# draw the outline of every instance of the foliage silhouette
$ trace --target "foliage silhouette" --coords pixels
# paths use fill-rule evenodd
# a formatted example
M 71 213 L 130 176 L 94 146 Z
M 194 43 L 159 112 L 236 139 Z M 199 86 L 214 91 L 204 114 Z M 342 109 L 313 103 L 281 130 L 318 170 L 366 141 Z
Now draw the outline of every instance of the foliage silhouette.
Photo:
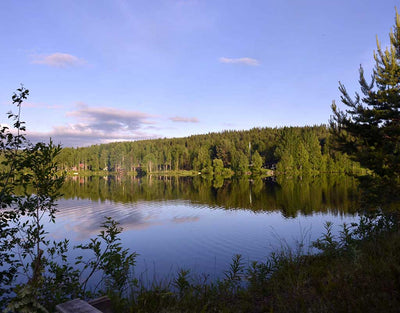
M 72 298 L 93 296 L 86 289 L 91 274 L 85 277 L 83 272 L 70 264 L 68 258 L 69 243 L 66 239 L 59 242 L 51 241 L 45 228 L 45 222 L 55 222 L 57 207 L 57 198 L 61 195 L 60 190 L 65 178 L 64 173 L 59 170 L 55 161 L 61 150 L 61 146 L 55 146 L 51 140 L 48 144 L 40 142 L 35 144 L 30 143 L 24 135 L 25 125 L 20 119 L 22 103 L 30 93 L 22 85 L 13 96 L 13 102 L 18 108 L 18 114 L 8 113 L 8 117 L 13 120 L 15 131 L 5 126 L 0 129 L 0 151 L 2 159 L 3 170 L 0 175 L 0 308 L 8 312 L 52 312 L 57 304 Z M 79 258 L 75 265 L 84 262 L 84 269 L 91 268 L 93 272 L 100 271 L 105 283 L 101 292 L 119 296 L 122 294 L 131 269 L 135 263 L 136 254 L 122 249 L 118 235 L 122 231 L 116 222 L 108 218 L 103 224 L 99 236 L 86 245 L 80 245 L 79 248 L 93 251 L 96 257 L 96 261 L 85 261 Z M 106 245 L 100 244 L 102 239 Z
M 400 147 L 400 17 L 396 10 L 394 29 L 389 33 L 390 45 L 383 51 L 377 38 L 377 50 L 374 54 L 375 65 L 370 83 L 365 79 L 363 66 L 360 66 L 359 79 L 361 94 L 356 92 L 354 100 L 349 94 L 344 85 L 339 82 L 339 89 L 341 93 L 341 101 L 346 107 L 345 111 L 340 110 L 334 102 L 332 106 L 333 115 L 330 124 L 336 149 L 349 155 L 351 159 L 357 161 L 363 166 L 371 170 L 373 175 L 366 176 L 361 178 L 362 188 L 364 192 L 363 206 L 367 208 L 381 205 L 388 207 L 392 205 L 394 201 L 399 202 Z

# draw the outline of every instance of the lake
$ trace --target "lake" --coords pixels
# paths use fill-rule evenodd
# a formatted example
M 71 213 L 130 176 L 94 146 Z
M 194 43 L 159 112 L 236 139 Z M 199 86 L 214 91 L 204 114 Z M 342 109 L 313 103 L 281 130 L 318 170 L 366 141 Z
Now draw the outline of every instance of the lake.
M 83 244 L 99 233 L 101 224 L 105 216 L 110 216 L 120 223 L 124 230 L 121 236 L 123 246 L 139 253 L 135 270 L 135 274 L 151 281 L 155 275 L 158 279 L 172 275 L 180 268 L 189 269 L 195 273 L 207 273 L 212 280 L 221 277 L 235 254 L 241 254 L 246 262 L 266 260 L 271 252 L 278 250 L 283 246 L 295 248 L 301 240 L 307 244 L 319 237 L 324 231 L 324 222 L 330 221 L 334 222 L 336 234 L 344 222 L 349 223 L 357 220 L 356 212 L 358 197 L 356 180 L 348 176 L 325 176 L 302 178 L 283 177 L 263 179 L 248 179 L 216 180 L 199 177 L 159 177 L 149 176 L 138 178 L 128 176 L 118 177 L 76 177 L 68 178 L 62 190 L 64 196 L 58 201 L 58 211 L 55 225 L 50 225 L 48 229 L 56 239 L 70 238 L 71 245 Z

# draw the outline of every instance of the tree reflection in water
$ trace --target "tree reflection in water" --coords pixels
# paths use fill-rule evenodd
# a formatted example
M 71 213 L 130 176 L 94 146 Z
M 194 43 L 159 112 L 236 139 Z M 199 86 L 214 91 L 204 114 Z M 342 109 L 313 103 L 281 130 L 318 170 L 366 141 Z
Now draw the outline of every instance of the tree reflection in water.
M 63 188 L 64 199 L 89 199 L 93 201 L 102 201 L 109 200 L 114 202 L 129 203 L 140 201 L 178 200 L 188 200 L 194 203 L 199 203 L 226 209 L 246 209 L 254 211 L 280 211 L 286 217 L 296 217 L 299 213 L 307 215 L 316 212 L 329 212 L 335 214 L 356 213 L 358 200 L 357 180 L 351 177 L 343 175 L 324 175 L 312 177 L 290 177 L 282 176 L 266 179 L 256 178 L 252 179 L 246 178 L 226 180 L 197 177 L 159 177 L 149 176 L 138 178 L 131 176 L 118 177 L 114 176 L 106 177 L 73 177 L 67 180 Z

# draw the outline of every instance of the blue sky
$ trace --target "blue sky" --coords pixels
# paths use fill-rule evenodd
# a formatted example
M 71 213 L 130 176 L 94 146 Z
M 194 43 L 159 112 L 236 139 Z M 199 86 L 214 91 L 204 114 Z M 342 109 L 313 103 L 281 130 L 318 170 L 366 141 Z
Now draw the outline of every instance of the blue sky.
M 10 1 L 0 1 L 0 36 L 1 40 L 0 87 L 0 113 L 13 109 L 9 99 L 22 82 L 30 91 L 30 96 L 23 108 L 22 118 L 26 121 L 31 138 L 48 141 L 49 136 L 66 146 L 78 146 L 120 140 L 134 140 L 143 138 L 178 137 L 231 129 L 322 124 L 329 120 L 331 101 L 339 102 L 338 81 L 343 82 L 349 91 L 357 91 L 358 70 L 360 63 L 371 73 L 377 36 L 384 46 L 388 44 L 388 34 L 394 23 L 396 1 L 342 0 L 335 1 L 321 0 L 164 0 L 130 1 L 126 0 Z M 4 114 L 3 123 L 7 122 Z

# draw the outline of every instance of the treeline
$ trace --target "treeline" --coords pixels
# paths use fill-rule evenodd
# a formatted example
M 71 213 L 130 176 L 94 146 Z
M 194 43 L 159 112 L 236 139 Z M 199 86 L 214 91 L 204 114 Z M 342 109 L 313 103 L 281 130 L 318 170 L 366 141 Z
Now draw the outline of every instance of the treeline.
M 353 162 L 345 155 L 333 151 L 330 144 L 330 133 L 326 125 L 315 126 L 272 128 L 257 128 L 241 131 L 226 131 L 218 133 L 212 133 L 181 138 L 147 140 L 130 142 L 119 142 L 76 148 L 64 148 L 57 159 L 61 169 L 77 171 L 102 171 L 117 172 L 121 171 L 144 173 L 162 172 L 186 170 L 222 176 L 253 174 L 259 174 L 266 169 L 276 170 L 277 174 L 305 174 L 323 172 L 341 172 L 350 173 L 360 170 L 359 165 Z

